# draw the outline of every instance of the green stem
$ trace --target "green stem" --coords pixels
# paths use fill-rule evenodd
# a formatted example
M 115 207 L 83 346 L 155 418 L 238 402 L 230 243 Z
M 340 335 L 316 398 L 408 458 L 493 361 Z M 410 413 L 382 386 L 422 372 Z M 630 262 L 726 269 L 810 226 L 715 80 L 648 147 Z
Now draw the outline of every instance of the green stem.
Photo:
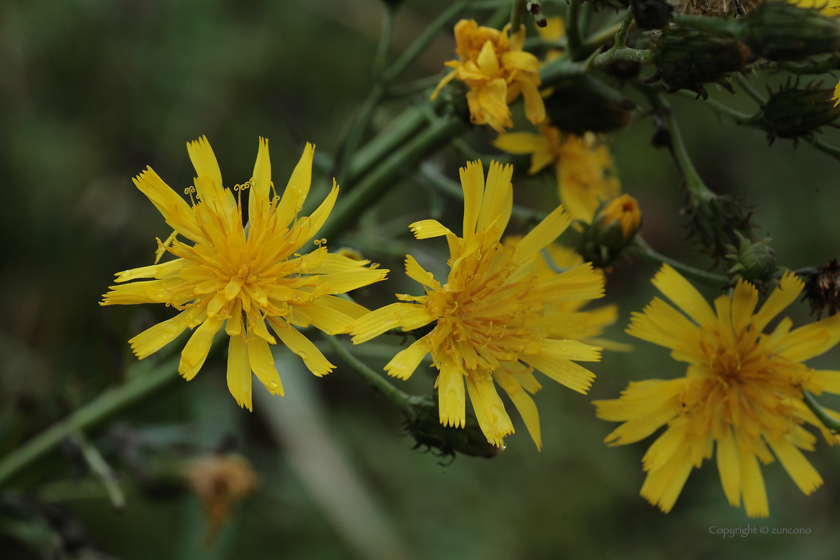
M 564 23 L 567 40 L 568 49 L 573 60 L 581 60 L 584 55 L 583 42 L 580 30 L 580 4 L 581 0 L 570 0 L 570 2 Z
M 711 97 L 699 103 L 703 106 L 720 114 L 730 118 L 739 124 L 749 125 L 754 120 L 755 116 L 746 114 L 736 110 Z M 685 97 L 697 100 L 697 97 L 695 93 L 687 90 L 681 90 L 677 93 Z
M 178 367 L 180 358 L 176 357 L 166 361 L 149 371 L 136 372 L 127 383 L 120 387 L 108 390 L 100 395 L 96 399 L 79 409 L 68 417 L 49 428 L 13 451 L 0 460 L 0 486 L 31 463 L 45 455 L 67 436 L 90 428 L 123 409 L 155 392 L 174 380 L 178 378 Z
M 373 370 L 357 358 L 348 350 L 333 336 L 324 335 L 325 339 L 334 352 L 352 369 L 373 387 L 399 407 L 409 420 L 416 420 L 416 412 L 412 406 L 425 399 L 422 397 L 415 397 L 408 394 L 395 387 L 382 376 Z
M 618 31 L 615 36 L 614 48 L 622 48 L 626 47 L 626 40 L 631 26 L 634 20 L 632 12 L 629 8 L 622 22 Z
M 727 20 L 723 19 L 704 16 L 686 15 L 677 14 L 673 16 L 673 21 L 683 26 L 688 27 L 711 34 L 716 35 L 736 36 L 738 33 L 739 25 L 738 20 L 734 19 Z
M 671 143 L 670 147 L 672 155 L 683 177 L 685 185 L 692 196 L 702 199 L 709 199 L 717 196 L 707 187 L 694 166 L 683 140 L 672 109 L 659 89 L 643 87 L 638 88 L 646 95 L 665 124 L 670 135 Z
M 86 462 L 92 474 L 99 478 L 106 490 L 114 508 L 120 510 L 124 508 L 125 504 L 125 497 L 116 480 L 116 477 L 113 470 L 96 448 L 82 432 L 77 432 L 72 435 L 73 440 L 79 447 Z
M 834 434 L 840 434 L 840 423 L 829 415 L 809 392 L 803 389 L 802 393 L 805 402 L 808 407 L 825 427 Z
M 391 87 L 386 91 L 385 99 L 393 99 L 410 96 L 434 88 L 440 80 L 440 76 L 434 75 L 421 78 L 405 84 Z
M 384 76 L 387 66 L 388 53 L 391 43 L 394 19 L 398 8 L 398 4 L 386 4 L 382 22 L 380 38 L 375 59 L 375 69 L 380 77 Z
M 766 100 L 748 81 L 743 75 L 739 73 L 735 73 L 734 76 L 735 81 L 740 85 L 743 89 L 759 106 L 763 106 L 766 102 Z
M 840 160 L 840 148 L 827 144 L 820 140 L 818 140 L 814 143 L 814 147 L 820 151 L 833 157 L 836 159 Z
M 387 71 L 383 74 L 383 79 L 386 83 L 390 83 L 401 75 L 426 48 L 435 37 L 440 30 L 445 26 L 455 17 L 467 8 L 470 4 L 472 0 L 460 0 L 452 5 L 438 16 L 421 34 L 397 59 Z
M 513 0 L 511 12 L 511 16 L 510 20 L 511 24 L 511 34 L 516 34 L 519 30 L 521 26 L 522 15 L 525 8 L 526 0 Z
M 451 117 L 431 124 L 413 139 L 386 158 L 348 193 L 338 203 L 318 235 L 329 239 L 341 232 L 356 219 L 361 212 L 388 187 L 392 184 L 405 172 L 417 165 L 421 159 L 434 150 L 446 144 L 448 140 L 454 137 L 466 128 L 466 123 L 457 117 Z
M 385 88 L 383 84 L 377 84 L 370 92 L 360 108 L 356 118 L 351 128 L 344 146 L 342 157 L 345 162 L 351 161 L 367 129 L 376 108 L 384 96 Z M 352 182 L 352 177 L 347 166 L 343 166 L 337 178 L 339 184 L 349 187 Z
M 695 268 L 660 254 L 654 250 L 638 235 L 627 249 L 631 256 L 634 256 L 651 263 L 658 264 L 668 264 L 687 278 L 699 281 L 717 289 L 727 284 L 728 278 L 722 275 L 715 274 Z

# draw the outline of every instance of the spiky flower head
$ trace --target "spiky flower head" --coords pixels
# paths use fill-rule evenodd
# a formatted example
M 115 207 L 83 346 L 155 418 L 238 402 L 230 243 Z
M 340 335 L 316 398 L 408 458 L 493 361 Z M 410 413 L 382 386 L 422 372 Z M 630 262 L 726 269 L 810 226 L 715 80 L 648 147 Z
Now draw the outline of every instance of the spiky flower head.
M 675 360 L 689 364 L 685 377 L 669 380 L 654 379 L 631 383 L 618 400 L 595 401 L 598 418 L 624 423 L 605 438 L 612 445 L 624 445 L 642 440 L 667 424 L 667 428 L 649 448 L 643 459 L 643 469 L 648 473 L 640 494 L 665 512 L 671 511 L 691 471 L 716 452 L 718 469 L 726 499 L 737 508 L 742 498 L 749 517 L 769 516 L 767 496 L 759 462 L 767 464 L 777 458 L 806 496 L 822 484 L 822 479 L 800 450 L 813 450 L 816 437 L 802 426 L 806 422 L 818 428 L 831 445 L 840 439 L 828 431 L 803 401 L 803 391 L 840 393 L 840 371 L 815 371 L 802 363 L 831 349 L 840 341 L 840 315 L 792 330 L 792 321 L 784 317 L 770 333 L 763 332 L 769 323 L 801 294 L 804 285 L 794 274 L 787 273 L 756 314 L 759 292 L 748 281 L 739 281 L 732 294 L 719 296 L 712 307 L 692 285 L 667 264 L 653 279 L 654 285 L 686 315 L 656 297 L 642 313 L 634 313 L 628 334 L 670 349 Z M 829 411 L 830 415 L 840 419 L 840 414 Z
M 776 284 L 776 274 L 781 275 L 782 269 L 776 265 L 776 254 L 770 245 L 771 239 L 767 238 L 753 243 L 739 235 L 740 241 L 739 246 L 730 246 L 730 251 L 726 258 L 732 266 L 728 269 L 727 274 L 730 280 L 729 285 L 734 286 L 738 280 L 747 280 L 758 287 L 762 291 Z
M 835 17 L 827 17 L 818 9 L 807 8 L 781 1 L 767 0 L 745 17 L 739 20 L 738 34 L 756 55 L 775 61 L 796 60 L 840 50 L 840 21 Z
M 676 27 L 665 30 L 658 38 L 653 39 L 654 63 L 656 67 L 656 73 L 647 83 L 654 82 L 661 79 L 671 93 L 684 89 L 693 91 L 705 99 L 708 95 L 704 87 L 704 83 L 717 83 L 731 90 L 731 86 L 726 79 L 731 72 L 741 72 L 746 70 L 746 63 L 751 59 L 751 53 L 743 43 L 725 34 L 712 34 L 685 27 Z
M 494 142 L 494 146 L 506 152 L 516 154 L 531 154 L 531 164 L 528 174 L 536 174 L 553 163 L 555 167 L 560 200 L 573 219 L 590 222 L 602 202 L 618 196 L 620 192 L 620 183 L 612 156 L 606 146 L 598 142 L 596 136 L 590 133 L 583 136 L 564 134 L 556 127 L 544 122 L 540 127 L 540 134 L 520 132 L 502 134 Z
M 526 117 L 535 125 L 545 120 L 545 107 L 538 89 L 541 83 L 539 76 L 539 61 L 535 56 L 522 50 L 525 37 L 524 25 L 514 36 L 508 37 L 509 24 L 501 30 L 480 26 L 473 20 L 461 20 L 455 25 L 456 51 L 460 59 L 447 62 L 446 66 L 455 69 L 441 80 L 431 97 L 435 98 L 443 86 L 455 79 L 462 81 L 470 88 L 466 95 L 472 124 L 487 124 L 500 133 L 513 126 L 508 105 L 522 94 L 524 98 Z
M 792 139 L 795 147 L 801 138 L 812 144 L 815 139 L 815 134 L 820 132 L 823 126 L 839 127 L 835 122 L 840 115 L 840 110 L 836 103 L 832 103 L 832 90 L 819 87 L 821 83 L 813 83 L 805 87 L 798 87 L 798 82 L 789 81 L 777 91 L 772 93 L 754 120 L 755 124 L 763 127 L 767 132 L 767 137 L 771 145 L 777 138 Z
M 515 430 L 493 383 L 500 385 L 516 406 L 538 448 L 542 445 L 537 410 L 530 396 L 542 387 L 532 373 L 535 369 L 580 393 L 586 393 L 595 375 L 574 361 L 599 361 L 601 348 L 579 341 L 589 334 L 590 315 L 586 312 L 568 312 L 563 303 L 592 300 L 603 296 L 603 278 L 587 262 L 562 273 L 550 273 L 547 279 L 534 273 L 538 254 L 565 230 L 572 220 L 560 206 L 514 246 L 501 242 L 512 211 L 512 167 L 492 162 L 486 181 L 481 163 L 475 162 L 460 170 L 465 202 L 462 238 L 435 220 L 424 220 L 410 225 L 418 240 L 446 236 L 450 250 L 448 283 L 442 284 L 408 255 L 406 262 L 406 275 L 424 286 L 424 296 L 398 295 L 400 301 L 370 313 L 348 326 L 355 344 L 362 343 L 398 326 L 407 331 L 434 324 L 430 331 L 392 359 L 385 367 L 389 375 L 408 379 L 429 352 L 439 373 L 436 383 L 441 424 L 462 427 L 465 423 L 466 389 L 483 433 L 492 444 L 502 446 L 504 437 Z
M 320 377 L 335 368 L 312 343 L 294 327 L 313 326 L 329 334 L 341 333 L 350 322 L 369 311 L 363 307 L 334 296 L 384 279 L 388 271 L 340 255 L 328 253 L 325 239 L 314 242 L 320 247 L 307 254 L 298 253 L 322 228 L 335 203 L 339 189 L 335 182 L 326 200 L 308 217 L 297 218 L 309 191 L 314 147 L 308 143 L 281 197 L 276 194 L 272 181 L 267 140 L 260 139 L 258 155 L 251 180 L 232 189 L 224 188 L 218 163 L 206 137 L 186 144 L 197 176 L 188 191 L 192 200 L 191 206 L 171 188 L 149 167 L 134 179 L 135 186 L 148 197 L 175 231 L 160 247 L 177 258 L 167 262 L 121 272 L 100 305 L 162 303 L 180 310 L 178 315 L 146 330 L 129 341 L 136 356 L 143 359 L 167 345 L 188 328 L 195 329 L 181 355 L 179 373 L 190 381 L 203 366 L 215 336 L 223 327 L 229 338 L 227 377 L 229 390 L 240 406 L 252 409 L 252 371 L 272 394 L 284 394 L 269 346 L 278 342 L 267 328 L 267 323 L 283 344 L 301 357 L 309 370 Z M 248 227 L 244 227 L 241 193 L 248 188 Z M 178 241 L 178 235 L 193 243 Z

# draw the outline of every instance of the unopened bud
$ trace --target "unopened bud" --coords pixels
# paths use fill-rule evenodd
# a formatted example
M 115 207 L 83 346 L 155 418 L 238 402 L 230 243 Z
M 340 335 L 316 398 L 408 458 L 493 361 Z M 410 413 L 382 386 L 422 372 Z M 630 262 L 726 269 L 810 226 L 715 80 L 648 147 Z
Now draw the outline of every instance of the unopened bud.
M 738 280 L 745 280 L 751 282 L 760 289 L 767 289 L 776 282 L 774 275 L 779 271 L 776 262 L 776 253 L 769 244 L 772 239 L 768 238 L 757 242 L 753 242 L 741 237 L 739 247 L 729 246 L 729 254 L 725 257 L 734 264 L 727 272 L 730 280 L 730 285 L 734 285 Z
M 726 79 L 730 72 L 744 71 L 751 57 L 750 50 L 742 43 L 736 39 L 725 35 L 712 35 L 689 28 L 675 27 L 665 30 L 659 37 L 652 39 L 656 74 L 645 83 L 653 83 L 661 79 L 668 88 L 670 93 L 683 89 L 693 91 L 705 99 L 708 96 L 703 84 L 714 82 L 732 90 Z
M 800 138 L 811 141 L 822 126 L 838 126 L 834 122 L 840 115 L 840 107 L 836 107 L 832 100 L 833 90 L 810 86 L 806 88 L 797 89 L 789 84 L 771 95 L 756 118 L 756 123 L 764 127 L 771 145 L 776 138 L 792 139 L 796 147 Z
M 739 36 L 757 56 L 776 61 L 803 59 L 810 56 L 833 52 L 840 50 L 840 23 L 836 19 L 822 15 L 819 9 L 804 8 L 782 1 L 767 0 L 749 14 L 739 20 Z
M 728 196 L 715 195 L 704 197 L 692 196 L 684 212 L 690 216 L 690 223 L 691 237 L 703 247 L 703 251 L 718 261 L 722 259 L 729 253 L 730 246 L 739 245 L 742 238 L 755 239 L 750 215 L 738 201 Z
M 596 212 L 591 224 L 578 222 L 578 235 L 576 252 L 582 256 L 585 261 L 591 262 L 596 268 L 607 268 L 617 260 L 631 243 L 641 227 L 642 217 L 637 201 L 629 195 L 625 194 L 601 205 Z
M 611 132 L 625 127 L 634 116 L 635 104 L 627 98 L 597 79 L 589 75 L 583 75 L 564 79 L 553 83 L 555 90 L 545 101 L 546 112 L 552 124 L 561 130 L 579 135 L 589 132 Z
M 434 396 L 413 405 L 415 417 L 406 421 L 406 428 L 416 441 L 415 449 L 425 446 L 428 450 L 435 450 L 441 456 L 449 456 L 454 458 L 457 452 L 476 457 L 492 458 L 498 455 L 504 449 L 495 446 L 489 442 L 481 429 L 478 421 L 471 410 L 467 410 L 465 426 L 461 428 L 446 426 L 440 423 L 437 391 Z

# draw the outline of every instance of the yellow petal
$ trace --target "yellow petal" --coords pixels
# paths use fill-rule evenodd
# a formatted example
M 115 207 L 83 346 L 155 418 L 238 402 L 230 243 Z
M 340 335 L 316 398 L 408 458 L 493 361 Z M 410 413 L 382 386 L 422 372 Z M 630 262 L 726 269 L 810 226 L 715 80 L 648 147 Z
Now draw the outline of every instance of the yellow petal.
M 465 376 L 468 391 L 481 429 L 489 442 L 498 447 L 503 446 L 503 437 L 514 432 L 513 427 L 495 388 L 491 376 L 485 372 L 474 376 L 470 374 Z
M 445 426 L 463 428 L 465 424 L 465 405 L 466 401 L 464 385 L 464 375 L 460 367 L 451 359 L 445 359 L 441 365 L 440 372 L 436 384 L 438 391 L 440 423 Z M 480 411 L 476 408 L 477 418 Z M 483 414 L 483 407 L 480 412 Z
M 213 151 L 205 136 L 203 136 L 195 141 L 189 142 L 187 144 L 189 156 L 199 178 L 203 176 L 208 176 L 217 187 L 221 188 L 223 184 L 219 166 Z
M 601 360 L 601 354 L 602 348 L 590 345 L 574 340 L 558 340 L 544 339 L 540 344 L 540 350 L 545 353 L 569 360 L 597 362 Z
M 564 210 L 562 206 L 558 206 L 541 222 L 532 230 L 517 244 L 513 259 L 516 264 L 522 263 L 532 257 L 539 251 L 551 243 L 561 234 L 566 230 L 571 222 L 571 218 Z
M 767 440 L 774 453 L 796 484 L 805 495 L 809 495 L 820 486 L 823 484 L 822 478 L 813 466 L 795 446 L 786 438 L 783 437 L 776 440 L 769 439 Z
M 268 140 L 260 137 L 259 141 L 258 152 L 252 176 L 252 185 L 249 194 L 249 216 L 256 216 L 259 211 L 259 207 L 266 207 L 270 199 L 271 168 L 269 155 Z
M 293 352 L 302 358 L 307 368 L 315 375 L 320 377 L 329 373 L 336 367 L 328 361 L 317 347 L 306 337 L 292 326 L 281 327 L 272 321 L 272 326 L 275 332 L 284 344 Z
M 496 370 L 493 374 L 494 378 L 505 391 L 508 395 L 522 417 L 527 429 L 538 449 L 541 450 L 541 434 L 538 411 L 536 406 L 533 400 L 513 376 L 501 370 Z
M 551 353 L 541 350 L 538 354 L 521 356 L 521 360 L 532 366 L 547 376 L 579 393 L 586 394 L 595 377 L 593 373 L 575 363 Z
M 827 392 L 835 394 L 840 394 L 840 371 L 823 370 L 813 371 L 810 383 L 818 386 L 821 391 Z
M 533 124 L 539 124 L 546 120 L 546 112 L 543 98 L 539 92 L 537 85 L 529 79 L 525 78 L 519 81 L 524 99 L 526 118 Z
M 384 368 L 388 375 L 402 379 L 408 379 L 420 364 L 425 357 L 430 351 L 430 345 L 431 335 L 426 335 L 416 341 L 407 348 L 401 351 L 392 358 Z
M 153 326 L 129 340 L 133 352 L 139 359 L 143 359 L 162 348 L 176 338 L 187 328 L 193 326 L 199 322 L 203 321 L 206 316 L 206 309 L 193 307 L 179 313 L 175 317 Z
M 828 351 L 840 341 L 840 314 L 839 314 L 808 325 L 801 327 L 790 332 L 778 343 L 776 350 L 779 354 L 796 362 L 803 362 Z
M 774 319 L 780 312 L 796 300 L 804 287 L 803 283 L 796 275 L 787 271 L 783 276 L 778 286 L 770 295 L 754 318 L 753 323 L 756 332 L 762 332 L 768 323 Z
M 283 227 L 290 223 L 300 210 L 308 194 L 311 182 L 311 172 L 314 153 L 314 145 L 307 143 L 303 153 L 288 182 L 285 190 L 277 206 L 276 214 L 278 223 Z
M 185 346 L 182 352 L 178 371 L 188 381 L 194 378 L 202 366 L 206 359 L 215 336 L 224 323 L 224 319 L 208 317 L 194 332 Z
M 321 275 L 319 281 L 325 284 L 329 284 L 328 294 L 342 294 L 386 279 L 389 269 L 362 269 L 357 271 Z
M 653 278 L 652 283 L 679 308 L 700 325 L 716 323 L 716 316 L 710 305 L 696 289 L 681 275 L 666 263 Z
M 457 70 L 454 70 L 446 75 L 438 84 L 430 98 L 432 100 L 436 99 L 439 92 L 443 87 L 455 78 L 457 74 Z
M 544 136 L 526 132 L 517 132 L 515 133 L 506 133 L 499 135 L 493 143 L 495 147 L 503 151 L 513 154 L 527 154 L 542 151 L 547 151 L 547 143 Z
M 484 175 L 482 162 L 480 160 L 473 162 L 468 162 L 466 168 L 460 168 L 460 178 L 464 194 L 464 206 L 463 235 L 465 239 L 475 233 L 476 227 L 484 193 Z
M 732 298 L 732 322 L 733 328 L 736 334 L 742 332 L 751 321 L 753 313 L 758 301 L 758 290 L 751 284 L 743 280 L 739 280 L 734 290 Z
M 230 336 L 227 371 L 227 383 L 230 392 L 240 407 L 244 407 L 252 412 L 252 386 L 251 371 L 247 347 L 245 340 L 242 336 Z
M 477 63 L 482 72 L 490 76 L 494 76 L 500 71 L 499 62 L 495 52 L 494 44 L 488 40 L 484 44 L 477 58 Z
M 284 396 L 284 393 L 282 385 L 269 344 L 263 338 L 252 336 L 247 340 L 247 351 L 250 368 L 261 382 L 271 394 Z
M 692 463 L 688 455 L 688 448 L 684 448 L 683 452 L 673 456 L 667 464 L 656 470 L 649 472 L 643 485 L 640 494 L 652 504 L 658 506 L 663 512 L 668 513 L 675 503 L 693 467 Z
M 407 255 L 405 263 L 406 271 L 406 275 L 417 282 L 434 290 L 442 288 L 441 287 L 440 283 L 435 280 L 433 274 L 424 270 L 412 255 Z
M 509 221 L 512 209 L 512 187 L 511 180 L 514 166 L 508 165 L 503 166 L 497 162 L 493 161 L 490 166 L 476 228 L 477 231 L 485 231 L 499 216 L 503 217 L 495 224 L 500 233 L 504 231 Z
M 169 225 L 181 235 L 195 242 L 206 243 L 206 239 L 196 220 L 195 214 L 192 209 L 183 198 L 173 191 L 151 168 L 147 168 L 132 180 L 134 184 L 155 206 Z
M 727 429 L 725 434 L 722 439 L 717 442 L 717 463 L 723 489 L 728 501 L 731 506 L 740 507 L 741 481 L 741 470 L 738 451 L 736 445 L 734 436 L 731 429 Z
M 769 516 L 769 508 L 764 480 L 756 456 L 744 443 L 739 441 L 738 443 L 739 453 L 739 459 L 741 470 L 740 474 L 744 503 L 748 517 L 756 517 L 765 518 Z
M 412 223 L 409 227 L 416 239 L 425 239 L 443 236 L 452 233 L 450 230 L 435 220 L 429 219 Z

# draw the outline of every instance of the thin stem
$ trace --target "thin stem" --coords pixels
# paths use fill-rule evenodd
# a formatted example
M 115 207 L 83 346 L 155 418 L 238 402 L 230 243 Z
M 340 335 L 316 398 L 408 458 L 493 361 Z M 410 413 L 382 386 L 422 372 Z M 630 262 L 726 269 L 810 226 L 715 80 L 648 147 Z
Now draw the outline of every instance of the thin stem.
M 570 52 L 571 56 L 574 60 L 579 60 L 583 49 L 583 42 L 580 31 L 580 23 L 579 19 L 580 11 L 580 4 L 581 0 L 570 0 L 565 20 L 565 31 L 567 39 L 568 48 Z
M 588 37 L 583 46 L 588 50 L 593 50 L 602 45 L 607 43 L 614 38 L 616 34 L 621 28 L 623 24 L 623 18 L 621 22 L 617 23 L 608 27 L 604 28 Z M 635 28 L 635 22 L 633 22 L 630 29 Z
M 333 336 L 324 335 L 325 339 L 334 352 L 352 369 L 373 387 L 384 395 L 402 410 L 405 415 L 411 420 L 416 419 L 416 412 L 412 406 L 424 397 L 415 397 L 408 394 L 395 387 L 382 376 L 373 370 L 357 358 L 348 350 Z
M 152 394 L 177 378 L 180 358 L 176 357 L 166 361 L 148 371 L 136 371 L 123 386 L 108 390 L 89 403 L 19 447 L 0 460 L 0 486 L 27 466 L 48 453 L 64 438 L 72 434 L 88 429 L 136 402 Z M 139 365 L 134 368 L 148 370 Z
M 714 35 L 721 35 L 732 36 L 737 34 L 739 24 L 737 19 L 733 19 L 726 20 L 719 18 L 714 18 L 705 16 L 687 15 L 676 14 L 672 17 L 675 23 Z
M 693 196 L 703 199 L 708 199 L 716 196 L 705 184 L 696 170 L 680 133 L 673 111 L 660 90 L 655 88 L 639 86 L 640 90 L 648 97 L 661 120 L 665 124 L 670 135 L 670 148 L 672 156 L 683 177 L 685 186 Z
M 740 112 L 732 108 L 717 100 L 710 97 L 699 104 L 720 114 L 730 118 L 739 124 L 750 124 L 756 116 Z M 687 90 L 680 90 L 678 93 L 682 96 L 697 100 L 696 94 Z
M 384 75 L 387 67 L 388 52 L 390 48 L 391 43 L 394 19 L 398 9 L 398 4 L 386 4 L 382 22 L 380 38 L 375 59 L 375 69 L 380 77 Z
M 840 160 L 840 148 L 827 144 L 820 140 L 814 141 L 814 147 L 820 151 L 833 157 Z
M 519 30 L 521 26 L 522 15 L 525 8 L 526 0 L 513 0 L 510 20 L 511 24 L 511 34 L 516 34 Z
M 404 173 L 416 166 L 420 160 L 434 150 L 440 148 L 466 128 L 466 123 L 457 117 L 451 117 L 431 124 L 413 139 L 386 158 L 348 193 L 338 203 L 318 235 L 330 239 L 340 233 L 357 218 L 362 211 L 388 187 L 392 184 Z
M 734 78 L 735 80 L 743 89 L 758 105 L 762 106 L 766 103 L 766 99 L 753 87 L 743 75 L 739 73 L 735 73 Z
M 621 48 L 626 47 L 626 40 L 630 30 L 631 25 L 634 21 L 632 10 L 628 10 L 622 22 L 618 31 L 615 36 L 615 44 L 613 48 Z
M 99 478 L 107 492 L 115 509 L 120 510 L 124 508 L 125 504 L 125 497 L 117 482 L 115 473 L 96 448 L 83 433 L 77 431 L 71 436 L 79 447 L 86 462 L 92 474 Z
M 802 390 L 804 401 L 808 407 L 826 428 L 834 434 L 840 434 L 840 423 L 829 415 L 816 400 L 811 393 L 804 389 Z
M 342 157 L 344 161 L 349 162 L 355 154 L 363 136 L 367 129 L 376 108 L 384 96 L 385 88 L 383 84 L 376 84 L 372 89 L 358 111 L 357 116 L 351 128 L 344 146 Z M 339 185 L 344 184 L 347 188 L 352 181 L 347 164 L 346 165 L 341 168 L 337 178 Z
M 700 270 L 660 254 L 651 248 L 640 236 L 636 236 L 633 242 L 627 249 L 630 255 L 635 256 L 643 260 L 656 264 L 668 264 L 683 275 L 688 278 L 702 282 L 710 286 L 718 289 L 727 284 L 728 278 L 724 276 Z
M 583 44 L 586 45 L 587 41 L 586 39 L 590 25 L 594 10 L 594 6 L 592 2 L 587 2 L 581 6 L 579 21 L 579 27 L 581 36 L 583 40 Z
M 390 83 L 401 75 L 425 49 L 431 42 L 439 31 L 450 22 L 451 19 L 455 17 L 467 8 L 470 4 L 472 0 L 460 0 L 452 5 L 438 16 L 421 34 L 397 59 L 388 70 L 384 73 L 383 77 L 384 83 Z
M 392 99 L 410 96 L 433 88 L 440 81 L 440 77 L 438 75 L 434 75 L 415 80 L 411 82 L 391 87 L 387 90 L 385 95 L 386 99 Z

